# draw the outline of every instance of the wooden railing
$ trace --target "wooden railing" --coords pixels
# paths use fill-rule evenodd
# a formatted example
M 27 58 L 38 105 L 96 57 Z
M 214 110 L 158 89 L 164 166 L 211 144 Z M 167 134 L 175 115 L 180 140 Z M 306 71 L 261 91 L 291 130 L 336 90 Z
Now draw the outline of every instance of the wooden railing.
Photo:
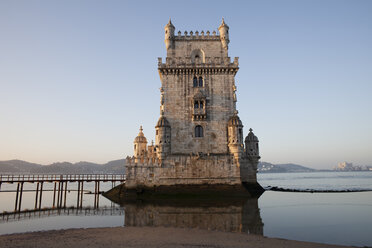
M 40 182 L 44 181 L 48 182 L 59 181 L 96 181 L 125 182 L 125 175 L 121 174 L 25 174 L 21 175 L 7 174 L 6 175 L 2 174 L 0 177 L 0 183 L 26 182 Z

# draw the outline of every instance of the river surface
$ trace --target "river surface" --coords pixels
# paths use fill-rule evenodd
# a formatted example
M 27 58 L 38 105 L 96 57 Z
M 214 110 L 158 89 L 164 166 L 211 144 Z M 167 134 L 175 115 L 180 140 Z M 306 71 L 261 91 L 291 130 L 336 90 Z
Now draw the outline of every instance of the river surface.
M 43 192 L 41 207 L 39 211 L 31 211 L 35 205 L 35 192 L 36 184 L 25 184 L 21 208 L 21 213 L 14 214 L 16 192 L 10 192 L 16 190 L 17 184 L 2 184 L 0 195 L 0 234 L 5 234 L 44 230 L 53 230 L 73 228 L 128 226 L 163 226 L 189 228 L 196 228 L 234 232 L 242 232 L 281 238 L 335 244 L 359 246 L 372 246 L 372 172 L 315 172 L 313 173 L 266 173 L 258 174 L 258 181 L 264 188 L 275 187 L 298 190 L 333 190 L 337 191 L 348 190 L 368 190 L 364 192 L 333 193 L 285 192 L 267 191 L 257 198 L 207 202 L 203 201 L 183 202 L 151 202 L 143 204 L 116 204 L 100 195 L 98 208 L 94 208 L 94 194 L 88 194 L 94 191 L 94 183 L 88 183 L 84 185 L 83 205 L 81 209 L 76 208 L 77 200 L 77 185 L 73 183 L 68 185 L 66 208 L 53 208 L 53 184 L 44 184 L 44 189 L 51 190 Z M 101 183 L 100 190 L 105 191 L 112 187 L 112 183 Z

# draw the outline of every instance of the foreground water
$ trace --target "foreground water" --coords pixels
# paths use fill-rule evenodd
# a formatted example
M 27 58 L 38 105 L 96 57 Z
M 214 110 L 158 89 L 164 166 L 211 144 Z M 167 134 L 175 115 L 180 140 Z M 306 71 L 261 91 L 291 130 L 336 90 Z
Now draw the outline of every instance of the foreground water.
M 29 212 L 24 210 L 34 208 L 35 192 L 25 192 L 22 202 L 23 214 L 2 214 L 0 220 L 0 234 L 59 229 L 97 227 L 130 226 L 167 226 L 211 229 L 215 230 L 252 233 L 272 237 L 335 244 L 359 246 L 372 246 L 372 238 L 370 234 L 370 229 L 372 225 L 372 192 L 334 193 L 300 193 L 267 191 L 258 199 L 245 199 L 229 202 L 196 202 L 166 203 L 128 204 L 120 205 L 112 202 L 100 195 L 98 208 L 93 207 L 94 194 L 84 194 L 82 209 L 76 209 L 77 194 L 74 190 L 67 193 L 67 207 L 63 209 L 52 209 L 53 191 L 45 191 L 43 195 L 41 211 Z M 345 190 L 372 190 L 372 172 L 319 172 L 315 173 L 300 173 L 258 174 L 258 180 L 263 187 L 274 186 L 290 189 Z M 0 196 L 0 212 L 5 211 L 10 212 L 14 210 L 15 192 L 3 192 L 14 190 L 17 185 L 2 185 Z M 101 184 L 101 192 L 112 188 L 111 183 Z M 94 183 L 86 185 L 85 190 L 94 191 Z M 25 185 L 26 189 L 34 190 L 35 185 Z M 77 187 L 72 184 L 68 188 L 73 189 Z M 52 190 L 52 184 L 45 186 Z

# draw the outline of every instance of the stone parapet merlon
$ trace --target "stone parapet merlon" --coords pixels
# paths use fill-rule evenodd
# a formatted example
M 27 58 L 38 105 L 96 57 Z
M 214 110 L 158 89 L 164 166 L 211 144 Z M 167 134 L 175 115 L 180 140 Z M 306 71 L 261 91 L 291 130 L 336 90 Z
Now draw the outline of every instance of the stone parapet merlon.
M 159 158 L 155 157 L 142 156 L 139 158 L 137 158 L 133 156 L 131 157 L 127 156 L 126 159 L 126 167 L 145 167 L 154 166 L 158 167 L 161 166 L 161 161 Z
M 177 35 L 176 35 L 172 38 L 176 41 L 191 41 L 189 40 L 201 41 L 206 40 L 204 41 L 209 41 L 213 40 L 220 41 L 220 36 L 216 31 L 212 31 L 212 33 L 209 31 L 205 31 L 207 32 L 202 31 L 199 33 L 198 31 L 192 32 L 194 31 L 190 31 L 189 33 L 186 31 L 185 30 L 183 36 L 181 31 L 178 31 Z

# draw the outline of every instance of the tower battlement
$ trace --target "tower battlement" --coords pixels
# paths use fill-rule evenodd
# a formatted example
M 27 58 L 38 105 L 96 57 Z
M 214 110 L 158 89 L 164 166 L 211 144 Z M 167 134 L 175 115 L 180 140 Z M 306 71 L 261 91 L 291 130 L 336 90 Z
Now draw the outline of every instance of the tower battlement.
M 209 32 L 211 31 L 205 31 L 207 32 L 201 31 L 199 34 L 199 31 L 194 31 L 196 32 L 190 31 L 191 32 L 185 31 L 184 31 L 182 35 L 182 31 L 178 31 L 177 34 L 177 36 L 174 36 L 174 39 L 178 41 L 188 41 L 192 40 L 203 41 L 211 41 L 215 40 L 216 41 L 220 41 L 220 34 L 215 31 Z

